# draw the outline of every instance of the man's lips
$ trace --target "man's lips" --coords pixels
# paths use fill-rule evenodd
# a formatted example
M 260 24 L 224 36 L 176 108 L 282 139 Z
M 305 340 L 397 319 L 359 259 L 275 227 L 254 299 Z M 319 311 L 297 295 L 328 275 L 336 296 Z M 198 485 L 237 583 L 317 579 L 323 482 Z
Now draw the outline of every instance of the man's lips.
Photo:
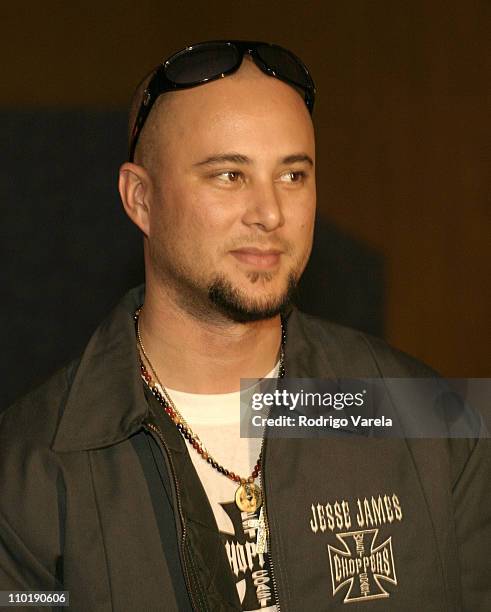
M 277 249 L 261 249 L 253 247 L 247 247 L 231 251 L 232 255 L 241 262 L 261 268 L 271 268 L 278 265 L 282 251 Z

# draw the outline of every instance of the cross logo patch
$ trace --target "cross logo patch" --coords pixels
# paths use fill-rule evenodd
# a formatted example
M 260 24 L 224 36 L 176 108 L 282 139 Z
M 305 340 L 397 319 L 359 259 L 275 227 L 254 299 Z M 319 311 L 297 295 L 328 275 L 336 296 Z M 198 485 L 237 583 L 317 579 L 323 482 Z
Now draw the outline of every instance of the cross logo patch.
M 379 529 L 367 530 L 336 534 L 337 539 L 342 543 L 342 550 L 328 544 L 328 551 L 331 574 L 333 597 L 348 584 L 348 589 L 344 599 L 344 603 L 383 598 L 387 598 L 391 595 L 382 586 L 381 581 L 397 585 L 397 581 L 392 548 L 392 538 L 390 537 L 380 544 L 375 545 Z

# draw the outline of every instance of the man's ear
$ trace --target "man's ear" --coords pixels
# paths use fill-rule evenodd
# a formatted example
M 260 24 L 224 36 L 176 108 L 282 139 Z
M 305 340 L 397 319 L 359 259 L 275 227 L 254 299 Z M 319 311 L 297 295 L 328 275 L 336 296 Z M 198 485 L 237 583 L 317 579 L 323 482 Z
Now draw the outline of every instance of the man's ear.
M 125 211 L 129 217 L 144 234 L 148 237 L 150 228 L 149 217 L 152 186 L 151 180 L 149 174 L 143 167 L 133 163 L 126 162 L 120 167 L 119 176 L 119 190 Z

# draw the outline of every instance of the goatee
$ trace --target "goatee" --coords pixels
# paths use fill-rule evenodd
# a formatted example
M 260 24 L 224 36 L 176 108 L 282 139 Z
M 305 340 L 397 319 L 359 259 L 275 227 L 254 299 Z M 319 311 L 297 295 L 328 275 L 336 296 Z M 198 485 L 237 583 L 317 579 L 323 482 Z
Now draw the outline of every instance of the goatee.
M 208 288 L 208 295 L 209 299 L 221 314 L 234 321 L 243 323 L 262 320 L 272 318 L 284 311 L 292 303 L 297 287 L 297 280 L 292 272 L 288 278 L 288 283 L 286 291 L 280 296 L 276 297 L 272 297 L 260 304 L 247 303 L 246 299 L 241 294 L 229 281 L 222 277 L 217 277 Z M 253 283 L 258 279 L 251 279 Z

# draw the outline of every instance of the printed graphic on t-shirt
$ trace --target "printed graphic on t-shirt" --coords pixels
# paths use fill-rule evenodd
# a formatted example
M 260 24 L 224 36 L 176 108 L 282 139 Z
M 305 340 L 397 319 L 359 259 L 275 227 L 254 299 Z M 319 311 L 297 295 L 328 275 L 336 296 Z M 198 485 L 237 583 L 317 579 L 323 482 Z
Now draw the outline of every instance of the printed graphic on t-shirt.
M 220 533 L 236 584 L 243 611 L 251 612 L 276 612 L 276 608 L 272 578 L 268 555 L 256 552 L 256 542 L 259 514 L 259 508 L 255 513 L 241 512 L 235 502 L 219 503 L 229 520 L 221 520 Z M 226 521 L 229 531 L 223 528 Z

